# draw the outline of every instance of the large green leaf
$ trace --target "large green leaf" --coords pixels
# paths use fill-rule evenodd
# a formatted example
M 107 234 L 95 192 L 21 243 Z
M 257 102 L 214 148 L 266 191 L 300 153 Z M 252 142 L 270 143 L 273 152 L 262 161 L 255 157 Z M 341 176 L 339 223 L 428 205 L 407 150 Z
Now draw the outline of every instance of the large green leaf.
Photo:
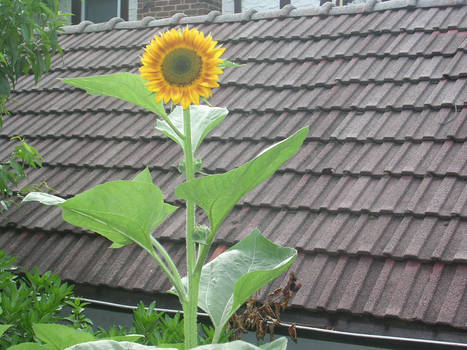
M 62 202 L 56 197 L 51 199 L 49 195 L 40 194 L 33 192 L 27 195 L 23 201 L 38 201 L 47 205 L 56 205 L 61 207 L 64 220 L 74 225 L 88 229 L 98 233 L 112 241 L 115 248 L 134 243 L 138 244 L 148 251 L 154 253 L 150 233 L 169 215 L 177 208 L 164 202 L 161 190 L 152 183 L 149 172 L 147 168 L 132 181 L 118 180 L 99 185 L 72 198 Z
M 53 345 L 43 344 L 28 342 L 19 344 L 10 347 L 6 350 L 56 350 L 56 349 Z
M 135 343 L 131 342 L 119 342 L 111 340 L 99 340 L 97 341 L 89 342 L 76 345 L 69 347 L 64 350 L 163 350 L 178 350 L 174 348 L 166 348 L 164 349 L 159 347 L 153 346 L 148 346 Z
M 86 342 L 92 341 L 96 339 L 93 335 L 84 331 L 79 331 L 70 327 L 58 324 L 33 324 L 33 329 L 36 336 L 50 347 L 52 347 L 57 350 L 62 350 L 73 345 Z
M 120 342 L 125 341 L 130 342 L 134 342 L 144 337 L 144 335 L 136 334 L 128 334 L 130 335 L 113 336 L 100 339 L 103 340 L 111 340 Z
M 149 91 L 145 85 L 147 81 L 143 79 L 138 74 L 124 73 L 116 73 L 114 74 L 75 78 L 61 78 L 64 83 L 86 90 L 90 95 L 98 95 L 114 97 L 132 103 L 155 113 L 161 116 L 166 116 L 164 106 L 162 102 L 156 103 L 155 98 L 155 94 Z
M 192 137 L 192 146 L 193 152 L 195 152 L 207 134 L 224 120 L 228 113 L 228 109 L 224 108 L 210 107 L 202 105 L 190 105 L 190 114 Z M 183 107 L 177 106 L 169 115 L 168 117 L 181 134 L 184 134 L 184 126 Z M 183 141 L 171 128 L 165 120 L 158 120 L 156 129 L 160 131 L 177 143 L 183 148 Z
M 212 236 L 216 231 L 234 206 L 240 198 L 263 182 L 275 172 L 283 163 L 294 155 L 298 151 L 304 140 L 308 132 L 308 126 L 300 130 L 290 137 L 274 145 L 260 154 L 255 158 L 242 166 L 226 173 L 202 177 L 179 185 L 176 190 L 176 195 L 186 200 L 192 200 L 206 211 L 210 220 L 212 227 Z
M 141 344 L 126 342 L 118 342 L 106 340 L 101 340 L 75 345 L 64 350 L 178 350 L 175 348 L 165 348 L 153 346 L 139 345 Z M 258 346 L 242 341 L 237 341 L 221 344 L 210 344 L 196 347 L 192 350 L 267 350 L 286 350 L 287 344 L 286 338 L 282 337 L 273 342 Z
M 255 229 L 251 234 L 207 264 L 202 269 L 198 306 L 207 312 L 218 332 L 222 329 L 238 308 L 248 300 L 250 296 L 288 269 L 295 260 L 297 253 L 295 249 L 283 247 L 276 245 L 262 236 L 259 230 Z
M 286 350 L 287 344 L 287 339 L 283 337 L 270 343 L 264 344 L 259 347 L 249 343 L 242 341 L 237 341 L 221 344 L 212 344 L 196 347 L 195 350 L 261 350 L 259 349 L 266 350 Z
M 282 337 L 270 343 L 267 343 L 260 346 L 261 349 L 266 350 L 286 350 L 287 348 L 287 339 L 284 337 Z

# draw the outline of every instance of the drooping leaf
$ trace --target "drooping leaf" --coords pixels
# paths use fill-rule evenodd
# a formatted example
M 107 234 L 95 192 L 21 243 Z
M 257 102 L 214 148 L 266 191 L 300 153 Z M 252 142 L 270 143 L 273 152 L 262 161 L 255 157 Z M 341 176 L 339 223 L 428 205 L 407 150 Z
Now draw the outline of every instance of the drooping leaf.
M 228 113 L 228 109 L 224 108 L 210 107 L 202 105 L 190 105 L 190 115 L 192 135 L 192 143 L 193 153 L 197 150 L 205 136 L 224 120 Z M 175 127 L 179 130 L 181 134 L 184 134 L 184 128 L 183 107 L 177 106 L 169 115 L 168 117 Z M 183 141 L 170 127 L 164 120 L 158 120 L 156 129 L 163 133 L 177 143 L 183 148 Z
M 148 170 L 145 170 L 132 181 L 118 180 L 99 185 L 74 197 L 63 202 L 58 197 L 50 199 L 50 195 L 31 193 L 26 196 L 24 201 L 38 201 L 48 205 L 56 205 L 61 207 L 64 220 L 73 225 L 97 232 L 113 242 L 112 247 L 117 248 L 133 243 L 137 243 L 149 252 L 154 253 L 150 233 L 169 215 L 177 208 L 164 202 L 161 190 L 149 181 L 150 175 Z
M 222 329 L 238 308 L 246 302 L 251 295 L 288 269 L 295 259 L 297 253 L 295 249 L 283 247 L 276 245 L 262 236 L 259 230 L 255 229 L 251 234 L 207 264 L 202 269 L 198 304 L 210 317 L 217 331 Z
M 66 350 L 159 350 L 163 348 L 153 346 L 148 346 L 135 343 L 131 342 L 119 342 L 111 340 L 100 340 L 96 341 L 90 342 L 75 345 L 65 349 Z M 163 350 L 176 350 L 178 349 L 172 348 L 166 349 Z
M 150 92 L 145 85 L 147 80 L 142 79 L 140 75 L 128 73 L 116 73 L 114 74 L 75 78 L 64 78 L 60 79 L 65 83 L 86 90 L 89 94 L 107 96 L 118 98 L 144 108 L 158 115 L 162 116 L 166 115 L 162 102 L 156 103 L 154 93 Z
M 298 151 L 304 140 L 308 132 L 308 126 L 300 130 L 290 137 L 274 145 L 257 156 L 257 157 L 240 167 L 223 174 L 219 174 L 202 177 L 182 184 L 178 186 L 175 192 L 177 196 L 186 200 L 192 200 L 206 211 L 210 220 L 212 228 L 212 234 L 213 236 L 219 227 L 236 203 L 247 193 L 256 187 L 272 175 L 283 163 L 294 155 Z
M 27 195 L 23 200 L 23 201 L 28 202 L 36 201 L 46 205 L 58 205 L 65 202 L 66 200 L 57 196 L 52 195 L 47 193 L 39 192 L 31 192 L 27 194 Z
M 51 346 L 57 350 L 61 350 L 76 344 L 92 341 L 96 339 L 93 335 L 84 331 L 80 331 L 70 327 L 58 324 L 41 324 L 33 324 L 33 329 L 36 336 L 42 341 L 48 345 Z

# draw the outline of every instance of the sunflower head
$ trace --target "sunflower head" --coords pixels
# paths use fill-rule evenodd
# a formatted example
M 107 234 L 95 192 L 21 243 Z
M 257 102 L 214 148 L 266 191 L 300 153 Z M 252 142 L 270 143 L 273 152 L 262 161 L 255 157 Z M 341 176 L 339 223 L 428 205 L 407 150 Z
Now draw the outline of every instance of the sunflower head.
M 213 41 L 211 36 L 205 36 L 195 28 L 182 30 L 174 29 L 154 37 L 150 44 L 146 46 L 142 61 L 143 66 L 139 69 L 143 79 L 148 80 L 147 85 L 149 90 L 156 93 L 156 101 L 167 103 L 171 100 L 176 104 L 181 104 L 184 109 L 188 108 L 190 104 L 199 104 L 200 97 L 208 97 L 212 94 L 211 89 L 218 87 L 219 75 L 224 72 L 217 66 L 223 62 L 220 57 L 226 49 L 216 46 L 217 41 Z

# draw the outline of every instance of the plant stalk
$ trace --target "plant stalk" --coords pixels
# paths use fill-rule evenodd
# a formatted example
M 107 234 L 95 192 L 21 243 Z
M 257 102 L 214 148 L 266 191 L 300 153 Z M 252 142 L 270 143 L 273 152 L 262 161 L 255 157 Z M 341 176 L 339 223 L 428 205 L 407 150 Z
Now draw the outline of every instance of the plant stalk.
M 195 203 L 191 200 L 186 200 L 186 240 L 187 262 L 188 288 L 188 301 L 183 303 L 184 315 L 185 347 L 186 350 L 193 348 L 197 346 L 197 311 L 200 275 L 195 272 L 196 258 L 196 245 L 193 239 L 193 234 L 195 226 Z M 183 111 L 184 119 L 184 142 L 186 181 L 188 182 L 194 180 L 194 161 L 192 145 L 190 112 L 189 107 Z
M 153 245 L 158 251 L 162 256 L 168 265 L 167 269 L 173 273 L 171 281 L 177 291 L 182 304 L 187 298 L 186 290 L 182 282 L 181 277 L 178 270 L 173 261 L 170 257 L 168 253 L 162 245 L 153 237 L 151 237 L 152 243 Z

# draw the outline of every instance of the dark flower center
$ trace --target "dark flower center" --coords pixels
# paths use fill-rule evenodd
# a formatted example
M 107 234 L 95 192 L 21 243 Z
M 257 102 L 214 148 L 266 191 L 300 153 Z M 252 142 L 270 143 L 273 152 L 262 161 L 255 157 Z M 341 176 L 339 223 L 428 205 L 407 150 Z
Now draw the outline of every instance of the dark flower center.
M 169 84 L 181 87 L 189 85 L 199 78 L 202 70 L 202 59 L 195 51 L 185 48 L 178 48 L 168 53 L 163 60 L 161 72 L 164 78 Z

